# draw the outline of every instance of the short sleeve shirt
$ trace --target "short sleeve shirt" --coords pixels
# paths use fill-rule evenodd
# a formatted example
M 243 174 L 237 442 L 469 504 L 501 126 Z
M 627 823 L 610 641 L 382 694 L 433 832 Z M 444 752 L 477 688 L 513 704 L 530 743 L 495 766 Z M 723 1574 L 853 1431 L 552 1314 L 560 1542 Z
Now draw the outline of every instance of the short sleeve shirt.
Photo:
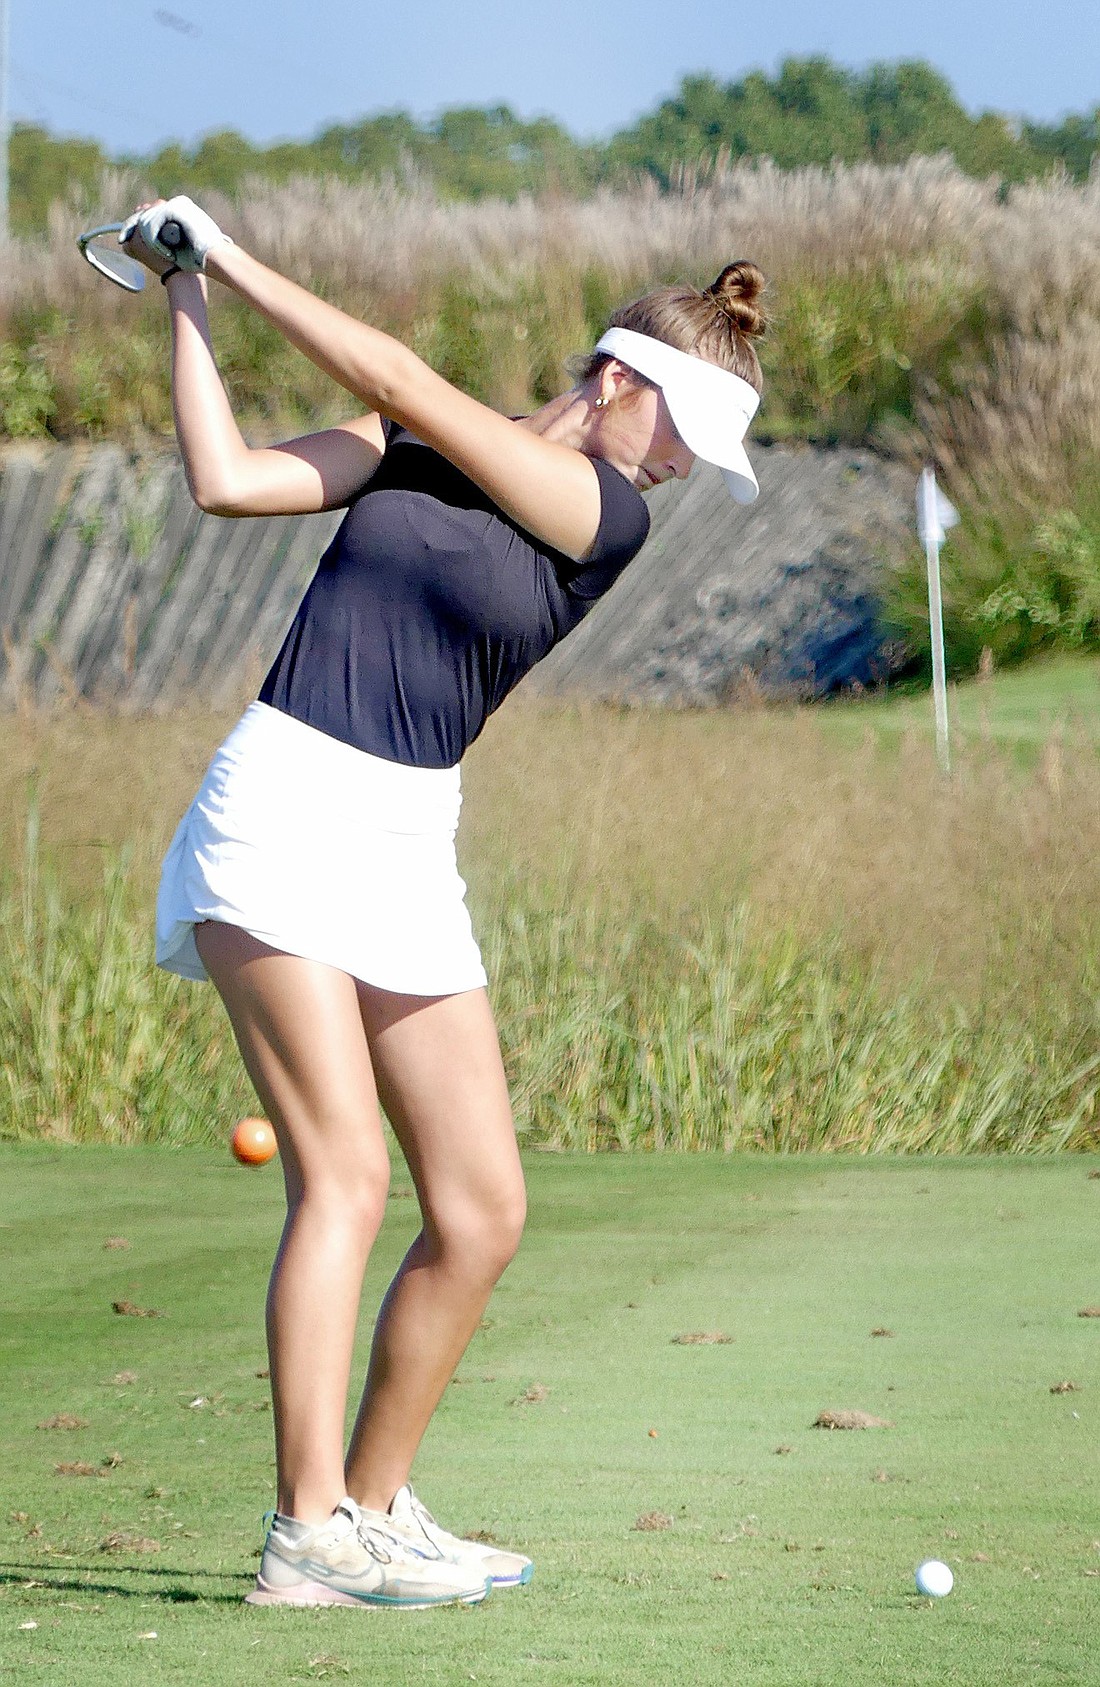
M 579 563 L 548 547 L 513 521 L 474 482 L 404 429 L 386 423 L 387 447 L 379 468 L 349 509 L 321 562 L 260 692 L 260 700 L 370 754 L 408 765 L 436 768 L 455 766 L 492 713 L 528 671 L 574 628 L 635 556 L 649 533 L 649 514 L 639 491 L 609 463 L 593 458 L 601 495 L 600 525 L 589 557 Z

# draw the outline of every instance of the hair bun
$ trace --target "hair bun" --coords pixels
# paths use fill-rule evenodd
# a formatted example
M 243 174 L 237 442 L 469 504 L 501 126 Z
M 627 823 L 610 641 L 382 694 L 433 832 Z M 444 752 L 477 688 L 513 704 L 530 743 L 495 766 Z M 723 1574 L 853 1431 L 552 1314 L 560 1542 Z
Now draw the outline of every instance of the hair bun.
M 759 337 L 765 333 L 767 324 L 764 312 L 755 302 L 764 290 L 765 279 L 760 269 L 752 261 L 740 260 L 725 267 L 713 283 L 704 290 L 741 333 L 750 337 Z

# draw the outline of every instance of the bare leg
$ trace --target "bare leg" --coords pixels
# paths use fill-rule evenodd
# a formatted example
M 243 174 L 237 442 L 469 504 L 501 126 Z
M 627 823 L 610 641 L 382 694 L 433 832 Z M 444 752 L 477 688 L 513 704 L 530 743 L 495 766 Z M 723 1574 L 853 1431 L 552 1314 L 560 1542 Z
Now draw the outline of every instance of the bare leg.
M 389 1171 L 369 1051 L 353 979 L 333 968 L 276 952 L 236 927 L 209 922 L 197 928 L 196 940 L 202 960 L 226 1004 L 245 1064 L 276 1131 L 286 1184 L 288 1213 L 267 1296 L 267 1327 L 275 1426 L 279 1511 L 306 1522 L 324 1521 L 344 1495 L 343 1444 L 352 1352 L 365 1265 L 384 1213 Z
M 524 1184 L 495 1027 L 483 989 L 439 998 L 402 996 L 359 986 L 360 1004 L 381 1097 L 415 1181 L 424 1223 L 386 1296 L 376 1327 L 365 1390 L 349 1448 L 346 1470 L 347 1492 L 367 1509 L 384 1510 L 406 1480 L 427 1424 L 481 1316 L 493 1288 L 517 1248 L 525 1214 Z

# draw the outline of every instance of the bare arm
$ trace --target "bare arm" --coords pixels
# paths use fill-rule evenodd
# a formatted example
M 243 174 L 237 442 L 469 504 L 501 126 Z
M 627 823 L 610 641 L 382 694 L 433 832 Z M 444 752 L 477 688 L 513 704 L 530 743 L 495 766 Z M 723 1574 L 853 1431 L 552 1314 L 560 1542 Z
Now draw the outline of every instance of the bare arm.
M 380 416 L 372 413 L 332 429 L 269 448 L 250 448 L 240 433 L 217 369 L 207 321 L 205 281 L 198 275 L 179 273 L 168 280 L 172 333 L 172 388 L 176 429 L 190 489 L 201 509 L 227 516 L 309 513 L 342 506 L 368 481 L 385 451 Z
M 524 528 L 567 555 L 580 560 L 591 550 L 600 519 L 600 489 L 592 463 L 578 451 L 535 435 L 453 387 L 399 341 L 361 323 L 263 265 L 233 244 L 210 250 L 206 273 L 227 285 L 268 320 L 321 369 L 367 405 L 407 427 L 453 462 Z

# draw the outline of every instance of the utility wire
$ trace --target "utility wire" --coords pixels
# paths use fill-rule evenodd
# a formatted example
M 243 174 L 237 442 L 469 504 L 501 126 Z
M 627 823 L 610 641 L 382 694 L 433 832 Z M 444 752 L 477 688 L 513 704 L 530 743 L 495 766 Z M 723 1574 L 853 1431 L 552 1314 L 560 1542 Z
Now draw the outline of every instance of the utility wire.
M 98 0 L 97 14 L 105 32 L 116 32 L 144 57 L 164 59 L 163 44 L 172 43 L 172 51 L 191 85 L 214 65 L 229 67 L 237 77 L 264 84 L 273 99 L 280 88 L 300 86 L 309 65 L 274 51 L 258 29 L 253 35 L 227 25 L 224 13 L 199 0 Z M 110 153 L 153 152 L 177 137 L 165 133 L 176 109 L 169 101 L 161 111 L 150 110 L 132 99 L 133 81 L 122 83 L 119 98 L 73 86 L 24 63 L 10 65 L 20 89 L 29 87 L 35 108 L 43 103 L 33 95 L 45 93 L 61 99 L 78 111 L 131 118 L 145 125 L 155 123 L 163 138 L 146 148 L 108 146 Z M 357 85 L 353 91 L 349 77 L 339 86 L 339 58 L 331 54 L 317 69 L 317 81 L 325 90 L 325 99 L 350 111 L 347 116 L 325 115 L 310 126 L 317 133 L 330 124 L 351 124 L 382 111 L 395 109 L 393 103 L 371 97 L 371 90 Z M 64 11 L 71 0 L 31 0 L 36 8 L 56 10 L 58 31 L 64 28 Z M 201 132 L 235 127 L 232 112 L 204 124 Z M 48 128 L 58 121 L 51 114 L 33 119 Z M 3 9 L 11 0 L 0 0 Z
M 124 114 L 145 121 L 159 121 L 163 114 L 154 114 L 151 110 L 135 107 L 127 101 L 112 100 L 109 104 L 88 94 L 87 90 L 53 80 L 12 61 L 11 68 L 13 79 L 17 86 L 24 88 L 30 83 L 32 91 L 35 86 L 65 99 L 81 110 L 92 110 L 108 115 Z M 40 116 L 37 120 L 45 126 L 50 119 Z M 6 0 L 0 0 L 1 6 Z

